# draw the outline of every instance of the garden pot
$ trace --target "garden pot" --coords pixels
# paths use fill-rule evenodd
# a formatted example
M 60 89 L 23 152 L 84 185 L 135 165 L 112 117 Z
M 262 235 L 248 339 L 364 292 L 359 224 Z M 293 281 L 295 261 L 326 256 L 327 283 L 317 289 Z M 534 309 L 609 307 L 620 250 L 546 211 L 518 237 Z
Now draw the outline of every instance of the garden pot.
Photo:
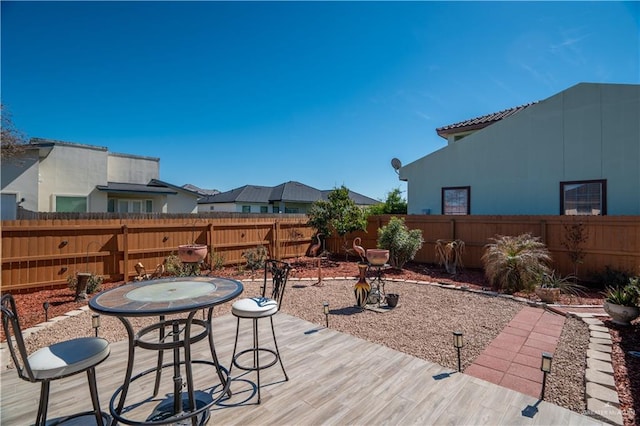
M 86 301 L 88 298 L 87 293 L 87 289 L 88 281 L 92 274 L 87 272 L 76 272 L 76 278 L 75 301 L 77 302 L 82 301 Z
M 370 284 L 366 280 L 366 273 L 368 266 L 367 264 L 360 263 L 358 264 L 359 272 L 359 278 L 354 287 L 354 293 L 356 300 L 356 306 L 363 308 L 366 306 L 367 301 L 371 288 Z
M 372 265 L 376 266 L 380 266 L 386 264 L 389 259 L 389 250 L 383 249 L 366 249 L 366 255 L 368 262 Z
M 398 302 L 399 296 L 399 294 L 393 293 L 388 293 L 386 296 L 387 305 L 391 308 L 392 308 L 396 307 Z
M 560 288 L 549 288 L 535 287 L 535 293 L 543 302 L 548 303 L 554 303 L 560 301 Z
M 640 316 L 640 307 L 633 307 L 614 304 L 607 301 L 603 302 L 603 308 L 607 314 L 611 317 L 612 321 L 616 324 L 623 325 L 630 325 L 630 322 L 634 320 Z
M 178 256 L 183 263 L 198 263 L 203 261 L 207 255 L 208 249 L 206 245 L 198 244 L 187 244 L 178 246 Z

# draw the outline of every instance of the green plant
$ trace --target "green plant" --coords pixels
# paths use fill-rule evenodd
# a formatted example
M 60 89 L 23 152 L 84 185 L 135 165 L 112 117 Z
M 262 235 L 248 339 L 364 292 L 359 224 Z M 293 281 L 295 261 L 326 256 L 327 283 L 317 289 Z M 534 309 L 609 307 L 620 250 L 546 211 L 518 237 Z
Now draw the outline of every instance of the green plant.
M 398 187 L 387 194 L 387 198 L 385 202 L 372 205 L 368 209 L 368 215 L 397 214 L 407 214 L 407 201 L 400 196 L 402 192 Z
M 378 240 L 377 247 L 381 249 L 388 249 L 390 253 L 390 259 L 392 266 L 402 269 L 407 262 L 413 259 L 418 251 L 422 248 L 424 241 L 422 237 L 422 231 L 418 229 L 409 230 L 404 222 L 404 218 L 391 217 L 389 223 L 378 230 Z
M 313 203 L 307 214 L 309 217 L 308 224 L 325 237 L 331 236 L 334 231 L 342 238 L 342 244 L 345 255 L 345 260 L 348 259 L 349 247 L 346 236 L 350 232 L 366 230 L 367 220 L 366 211 L 356 205 L 349 195 L 350 191 L 344 185 L 328 193 L 328 201 L 320 200 Z
M 588 234 L 586 234 L 586 226 L 581 222 L 577 223 L 563 225 L 564 231 L 564 239 L 561 245 L 567 249 L 569 257 L 574 266 L 574 272 L 575 282 L 577 279 L 578 265 L 582 264 L 586 255 L 584 248 L 584 245 L 588 239 Z
M 597 272 L 592 274 L 594 280 L 606 286 L 613 287 L 618 287 L 625 286 L 634 275 L 628 271 L 616 269 L 606 264 L 604 272 Z
M 100 291 L 104 278 L 100 275 L 91 274 L 87 280 L 87 284 L 86 293 L 91 294 L 95 292 Z M 77 286 L 77 278 L 74 274 L 67 277 L 68 288 L 73 291 L 75 291 Z
M 511 293 L 524 290 L 532 291 L 539 277 L 549 272 L 548 265 L 551 261 L 549 251 L 539 237 L 535 237 L 528 233 L 517 236 L 500 236 L 490 239 L 491 243 L 486 245 L 486 250 L 482 257 L 486 276 L 495 289 Z
M 584 294 L 585 287 L 576 283 L 576 276 L 570 275 L 563 277 L 554 270 L 550 272 L 543 272 L 540 278 L 540 288 L 556 288 L 560 289 L 561 293 L 576 295 Z
M 224 256 L 218 253 L 212 252 L 211 255 L 211 269 L 214 270 L 219 270 L 223 268 L 224 267 L 224 263 L 225 261 Z
M 165 268 L 165 272 L 167 275 L 181 277 L 196 275 L 198 275 L 200 271 L 200 264 L 196 263 L 184 264 L 177 255 L 171 254 L 166 258 L 164 262 Z
M 457 267 L 462 267 L 462 256 L 464 253 L 465 245 L 464 241 L 455 239 L 454 241 L 438 239 L 435 246 L 436 257 L 440 265 L 445 267 L 447 273 L 454 275 L 457 273 Z
M 266 247 L 262 245 L 258 245 L 257 247 L 248 250 L 243 253 L 243 256 L 246 260 L 246 264 L 247 268 L 254 272 L 259 269 L 263 268 L 266 260 L 268 256 L 268 252 Z
M 616 287 L 608 286 L 605 293 L 604 293 L 606 301 L 613 304 L 631 307 L 639 306 L 640 302 L 640 277 L 636 277 L 634 278 L 630 278 L 628 284 Z

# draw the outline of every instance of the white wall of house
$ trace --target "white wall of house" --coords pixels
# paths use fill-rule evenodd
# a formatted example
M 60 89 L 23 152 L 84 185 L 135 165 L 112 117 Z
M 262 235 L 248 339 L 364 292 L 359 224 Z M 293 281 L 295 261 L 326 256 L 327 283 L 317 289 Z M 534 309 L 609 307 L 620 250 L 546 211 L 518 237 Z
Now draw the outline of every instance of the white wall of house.
M 0 168 L 1 176 L 1 190 L 3 203 L 2 208 L 3 215 L 1 219 L 9 219 L 6 215 L 10 213 L 12 217 L 15 217 L 16 209 L 16 203 L 24 198 L 24 201 L 20 204 L 23 208 L 34 211 L 38 210 L 38 184 L 39 168 L 38 149 L 27 150 L 20 158 L 3 160 Z M 11 205 L 4 205 L 9 202 Z
M 110 182 L 123 182 L 137 184 L 146 184 L 153 179 L 159 179 L 159 158 L 139 156 L 135 156 L 115 153 L 109 153 L 108 160 L 108 169 L 107 180 Z
M 205 204 L 198 204 L 198 212 L 202 213 L 211 212 L 237 212 L 235 203 L 207 203 Z
M 91 146 L 65 143 L 56 145 L 45 158 L 41 159 L 40 166 L 39 184 L 40 190 L 38 210 L 46 212 L 56 212 L 56 196 L 88 197 L 87 208 L 88 212 L 95 212 L 106 211 L 107 203 L 106 195 L 99 192 L 95 189 L 96 185 L 106 185 L 107 168 L 108 164 L 107 158 L 108 154 L 106 148 Z
M 178 191 L 178 193 L 174 195 L 172 194 L 166 196 L 167 201 L 164 206 L 163 213 L 198 213 L 197 197 L 191 194 L 189 195 L 185 193 Z
M 579 84 L 449 145 L 401 168 L 400 180 L 408 180 L 408 214 L 422 214 L 429 208 L 432 214 L 441 214 L 441 188 L 446 187 L 470 186 L 471 214 L 560 214 L 560 182 L 606 179 L 608 215 L 640 215 L 640 85 Z

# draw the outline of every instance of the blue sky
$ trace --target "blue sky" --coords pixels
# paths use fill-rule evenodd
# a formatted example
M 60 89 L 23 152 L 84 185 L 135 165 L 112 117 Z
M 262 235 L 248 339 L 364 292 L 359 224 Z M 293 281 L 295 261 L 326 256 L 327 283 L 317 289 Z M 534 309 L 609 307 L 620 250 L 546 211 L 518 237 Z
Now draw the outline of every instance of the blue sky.
M 407 164 L 445 146 L 446 141 L 435 134 L 435 128 L 545 98 L 581 82 L 640 83 L 640 2 L 13 2 L 1 1 L 1 99 L 13 116 L 14 124 L 29 137 L 40 137 L 107 147 L 112 152 L 160 157 L 160 179 L 178 185 L 190 183 L 203 188 L 225 191 L 247 184 L 274 186 L 292 179 L 322 190 L 342 186 L 379 200 L 395 188 L 406 189 L 389 164 L 394 156 Z

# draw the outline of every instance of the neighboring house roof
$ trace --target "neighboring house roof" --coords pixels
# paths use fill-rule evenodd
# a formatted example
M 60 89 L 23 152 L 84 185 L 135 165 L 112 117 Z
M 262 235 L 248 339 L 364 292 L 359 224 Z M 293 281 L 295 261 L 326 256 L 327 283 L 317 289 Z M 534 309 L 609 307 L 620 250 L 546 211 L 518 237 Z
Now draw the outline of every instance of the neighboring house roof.
M 215 190 L 210 190 L 201 188 L 191 184 L 186 184 L 181 187 L 183 188 L 190 191 L 195 192 L 201 195 L 202 196 L 214 195 L 218 193 L 220 193 L 220 191 L 213 189 Z
M 456 134 L 469 131 L 479 130 L 505 118 L 513 115 L 537 103 L 538 102 L 532 102 L 527 104 L 511 108 L 497 112 L 456 123 L 441 127 L 436 129 L 438 135 L 446 139 L 449 134 Z
M 180 186 L 174 185 L 164 181 L 162 181 L 158 179 L 151 179 L 151 180 L 147 186 L 166 187 L 175 190 L 189 193 L 190 194 L 195 196 L 200 197 L 203 195 L 198 192 L 184 187 L 185 186 Z
M 177 194 L 176 190 L 172 190 L 165 186 L 150 185 L 126 183 L 114 182 L 108 182 L 108 185 L 97 185 L 96 187 L 99 191 L 144 194 Z
M 290 181 L 274 187 L 247 185 L 224 192 L 202 198 L 198 202 L 199 204 L 222 203 L 262 203 L 267 204 L 277 202 L 281 202 L 312 203 L 318 200 L 327 200 L 328 194 L 334 190 L 319 190 L 299 182 Z M 349 191 L 349 196 L 357 205 L 368 205 L 380 203 L 380 202 L 364 195 Z

